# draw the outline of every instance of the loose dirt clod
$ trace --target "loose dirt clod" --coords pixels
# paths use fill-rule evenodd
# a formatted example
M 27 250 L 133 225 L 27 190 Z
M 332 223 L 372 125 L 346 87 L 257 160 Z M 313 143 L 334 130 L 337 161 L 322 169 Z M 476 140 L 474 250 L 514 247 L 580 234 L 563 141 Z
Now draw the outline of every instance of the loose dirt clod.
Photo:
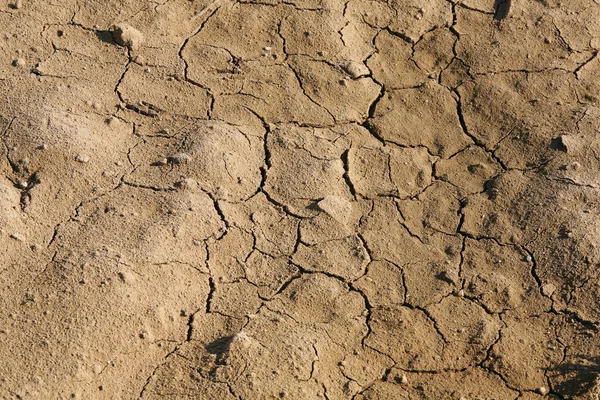
M 541 286 L 541 288 L 542 294 L 549 297 L 549 296 L 553 296 L 552 295 L 556 290 L 557 289 L 555 285 L 550 283 L 548 283 Z
M 22 67 L 26 65 L 26 64 L 25 60 L 21 58 L 18 58 L 13 60 L 12 65 L 16 67 Z
M 125 23 L 120 23 L 112 26 L 111 29 L 113 38 L 117 44 L 127 47 L 131 50 L 136 50 L 140 48 L 144 41 L 144 37 L 142 33 L 136 29 L 129 25 Z
M 355 78 L 362 76 L 368 75 L 370 72 L 367 66 L 361 63 L 354 61 L 348 61 L 341 65 L 345 72 L 347 72 L 350 77 Z
M 186 163 L 190 162 L 192 158 L 189 154 L 185 153 L 177 153 L 167 157 L 167 162 L 171 164 L 177 165 Z

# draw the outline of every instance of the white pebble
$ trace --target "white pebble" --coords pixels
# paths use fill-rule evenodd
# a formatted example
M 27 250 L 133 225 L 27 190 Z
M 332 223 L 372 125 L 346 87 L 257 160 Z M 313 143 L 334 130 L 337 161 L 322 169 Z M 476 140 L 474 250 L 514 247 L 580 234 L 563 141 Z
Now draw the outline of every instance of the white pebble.
M 546 395 L 548 392 L 547 388 L 543 387 L 540 387 L 536 389 L 536 392 L 541 395 Z

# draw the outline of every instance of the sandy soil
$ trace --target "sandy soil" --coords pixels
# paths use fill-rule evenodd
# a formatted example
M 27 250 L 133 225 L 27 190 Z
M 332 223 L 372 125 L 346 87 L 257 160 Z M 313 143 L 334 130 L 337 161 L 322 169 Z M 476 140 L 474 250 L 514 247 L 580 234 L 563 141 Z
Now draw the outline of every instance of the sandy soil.
M 600 248 L 600 0 L 389 0 L 215 0 L 14 0 L 0 2 L 0 396 L 4 399 L 514 399 L 600 399 Z

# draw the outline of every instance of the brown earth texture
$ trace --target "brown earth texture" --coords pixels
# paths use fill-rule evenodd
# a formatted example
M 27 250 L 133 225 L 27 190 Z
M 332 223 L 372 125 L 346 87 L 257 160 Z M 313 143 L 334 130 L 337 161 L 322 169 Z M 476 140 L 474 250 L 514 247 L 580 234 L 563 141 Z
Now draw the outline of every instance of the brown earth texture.
M 304 399 L 599 400 L 600 385 L 600 0 L 13 0 L 0 2 L 0 399 Z

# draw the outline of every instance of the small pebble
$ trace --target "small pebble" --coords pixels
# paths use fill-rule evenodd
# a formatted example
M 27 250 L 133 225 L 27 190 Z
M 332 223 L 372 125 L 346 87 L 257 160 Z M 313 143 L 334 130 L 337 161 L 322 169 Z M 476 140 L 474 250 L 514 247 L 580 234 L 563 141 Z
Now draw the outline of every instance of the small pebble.
M 23 6 L 22 0 L 16 0 L 15 4 L 15 8 L 17 9 L 21 9 Z
M 148 68 L 145 68 L 144 72 L 148 73 L 151 72 L 151 68 L 147 67 Z
M 404 374 L 403 373 L 400 379 L 400 383 L 402 384 L 406 384 L 408 383 L 408 379 L 406 375 Z
M 28 187 L 28 183 L 25 181 L 20 181 L 18 184 L 19 187 L 23 189 L 26 189 Z
M 39 150 L 47 150 L 48 146 L 45 144 L 42 144 L 36 148 Z
M 15 241 L 20 241 L 20 242 L 24 241 L 24 240 L 23 236 L 17 233 L 13 233 L 8 236 L 12 239 L 17 240 Z
M 26 63 L 24 59 L 20 58 L 16 58 L 18 59 L 13 60 L 12 65 L 16 67 L 24 67 Z
M 548 392 L 547 388 L 543 387 L 540 387 L 536 389 L 536 392 L 541 395 L 546 395 Z
M 271 51 L 271 47 L 266 46 L 267 47 L 262 48 L 266 51 Z
M 88 163 L 89 161 L 89 157 L 86 155 L 77 154 L 75 158 L 75 161 L 82 163 Z
M 432 74 L 431 72 L 428 76 L 428 78 L 432 79 L 436 79 L 437 77 L 437 75 L 434 71 Z

